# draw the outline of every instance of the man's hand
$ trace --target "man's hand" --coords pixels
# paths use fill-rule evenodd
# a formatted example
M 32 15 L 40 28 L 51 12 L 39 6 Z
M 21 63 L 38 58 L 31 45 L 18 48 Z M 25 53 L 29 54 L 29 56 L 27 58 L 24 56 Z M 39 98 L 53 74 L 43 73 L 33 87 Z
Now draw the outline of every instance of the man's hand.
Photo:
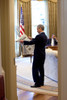
M 23 43 L 25 41 L 21 40 L 20 39 L 20 43 Z
M 33 39 L 29 36 L 27 37 L 31 40 Z

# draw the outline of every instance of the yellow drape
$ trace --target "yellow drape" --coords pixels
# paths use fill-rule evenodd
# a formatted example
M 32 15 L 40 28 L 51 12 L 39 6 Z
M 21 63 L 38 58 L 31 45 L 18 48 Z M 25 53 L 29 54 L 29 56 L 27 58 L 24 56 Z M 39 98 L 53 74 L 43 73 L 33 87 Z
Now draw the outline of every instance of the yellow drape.
M 22 2 L 28 2 L 32 0 L 30 0 L 19 0 Z
M 31 0 L 18 0 L 17 9 L 18 7 L 17 11 L 18 9 L 17 18 L 17 27 L 18 33 L 16 34 L 20 35 L 20 15 L 21 5 L 22 7 L 24 19 L 24 24 L 25 34 L 28 36 L 32 36 L 31 27 Z M 21 55 L 21 44 L 19 44 L 19 55 Z
M 49 37 L 51 37 L 53 33 L 57 36 L 57 2 L 48 1 L 49 13 Z
M 32 34 L 31 29 L 31 0 L 23 0 L 19 1 L 19 19 L 20 17 L 20 8 L 22 4 L 22 6 L 24 18 L 24 23 L 25 33 L 27 36 L 31 36 L 31 32 Z

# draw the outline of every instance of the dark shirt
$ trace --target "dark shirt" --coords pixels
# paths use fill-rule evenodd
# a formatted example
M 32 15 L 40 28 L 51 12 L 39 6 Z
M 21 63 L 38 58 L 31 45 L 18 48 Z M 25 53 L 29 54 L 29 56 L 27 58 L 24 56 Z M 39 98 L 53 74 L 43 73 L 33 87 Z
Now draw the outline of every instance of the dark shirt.
M 34 55 L 35 59 L 36 58 L 42 57 L 41 58 L 45 56 L 45 47 L 47 43 L 47 37 L 43 31 L 42 33 L 41 33 L 35 37 L 35 38 L 30 41 L 24 41 L 24 45 L 30 45 L 35 44 Z
M 49 38 L 51 39 L 47 39 L 47 46 L 51 46 L 51 40 L 53 39 Z M 59 44 L 58 43 L 58 42 L 55 38 L 54 40 L 54 46 Z

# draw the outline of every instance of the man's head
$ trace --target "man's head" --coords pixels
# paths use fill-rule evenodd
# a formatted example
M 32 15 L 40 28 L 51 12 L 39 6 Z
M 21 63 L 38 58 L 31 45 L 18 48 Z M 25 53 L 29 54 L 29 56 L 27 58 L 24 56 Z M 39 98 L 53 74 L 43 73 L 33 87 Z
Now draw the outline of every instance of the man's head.
M 44 31 L 44 26 L 41 24 L 40 23 L 37 27 L 37 32 L 40 33 Z
M 52 38 L 55 38 L 55 34 L 52 34 Z

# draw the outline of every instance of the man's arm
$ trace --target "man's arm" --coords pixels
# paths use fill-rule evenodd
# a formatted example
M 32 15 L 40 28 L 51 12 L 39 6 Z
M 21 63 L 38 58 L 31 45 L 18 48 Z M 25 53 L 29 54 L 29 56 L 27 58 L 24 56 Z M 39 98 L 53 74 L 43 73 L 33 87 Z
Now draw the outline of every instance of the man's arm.
M 32 41 L 26 41 L 20 40 L 20 43 L 24 43 L 24 45 L 30 45 L 35 44 L 35 39 L 30 40 Z

